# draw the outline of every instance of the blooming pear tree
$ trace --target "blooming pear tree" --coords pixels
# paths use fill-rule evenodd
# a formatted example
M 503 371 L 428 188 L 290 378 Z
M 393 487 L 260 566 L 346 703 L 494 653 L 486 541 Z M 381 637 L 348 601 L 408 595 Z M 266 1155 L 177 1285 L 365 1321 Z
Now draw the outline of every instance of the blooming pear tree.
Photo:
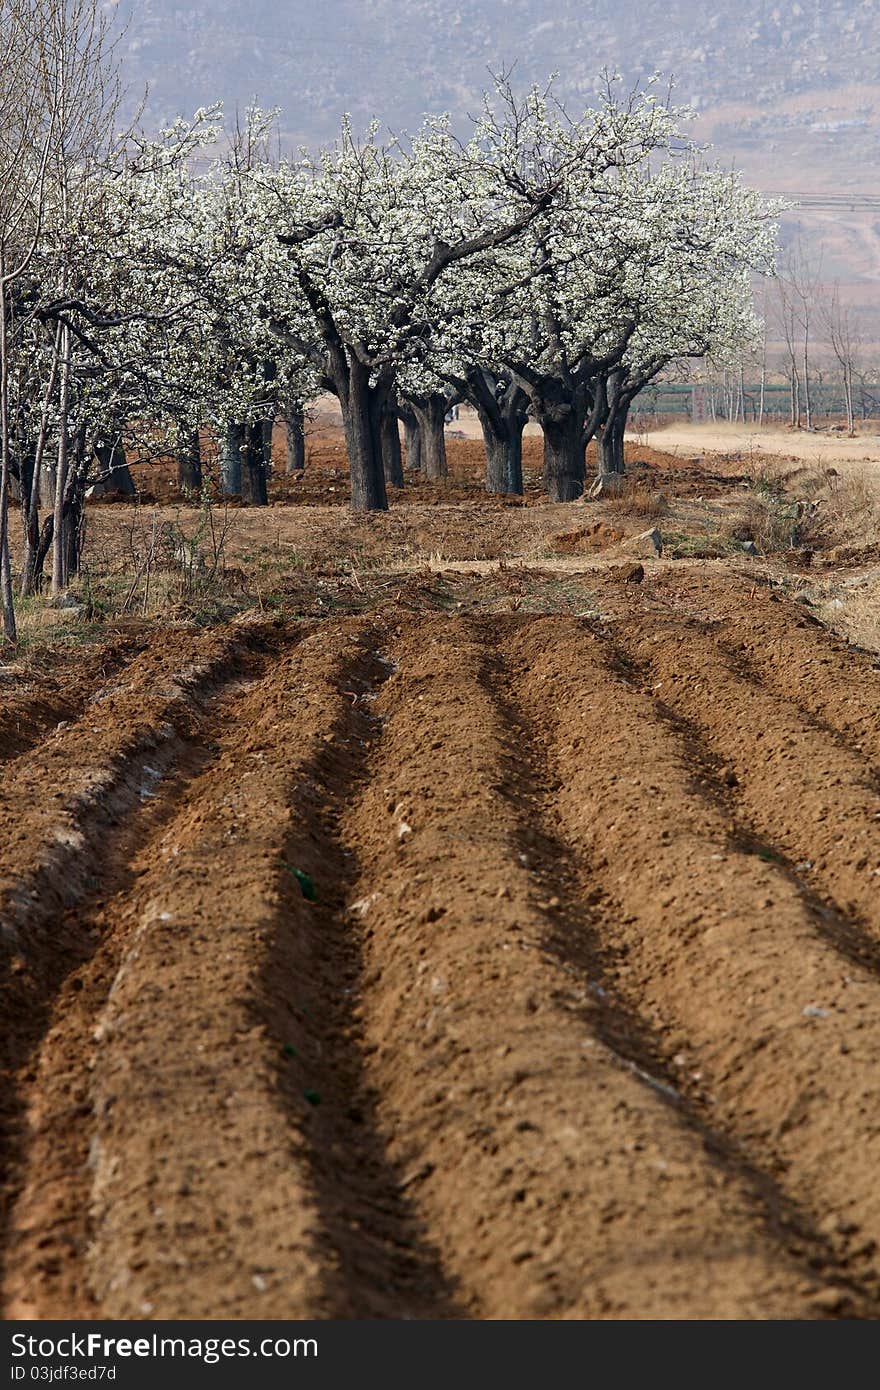
M 483 277 L 475 269 L 492 263 L 496 250 L 516 245 L 533 223 L 545 225 L 578 168 L 606 168 L 620 158 L 618 132 L 589 123 L 557 128 L 552 142 L 534 130 L 534 94 L 519 103 L 506 81 L 500 81 L 466 144 L 454 139 L 447 118 L 430 119 L 413 141 L 380 145 L 376 124 L 360 142 L 347 122 L 334 148 L 298 164 L 285 163 L 266 181 L 278 198 L 278 239 L 288 248 L 292 278 L 310 308 L 321 343 L 321 379 L 340 399 L 345 427 L 355 508 L 381 509 L 387 506 L 382 460 L 382 420 L 402 364 L 423 358 L 436 324 L 450 312 L 453 282 L 470 266 L 471 311 L 478 312 Z M 284 340 L 296 344 L 296 336 L 276 324 Z
M 741 360 L 742 353 L 760 343 L 761 329 L 754 307 L 753 275 L 772 273 L 776 244 L 776 218 L 786 205 L 777 199 L 771 203 L 741 184 L 736 174 L 702 167 L 692 160 L 689 165 L 664 170 L 652 180 L 652 188 L 662 180 L 666 187 L 661 203 L 665 219 L 653 219 L 661 254 L 646 265 L 638 297 L 628 303 L 637 325 L 620 360 L 603 372 L 596 384 L 591 424 L 597 442 L 599 479 L 624 472 L 623 441 L 628 412 L 636 396 L 670 364 L 708 356 L 718 361 Z
M 436 308 L 438 347 L 448 351 L 449 340 L 471 365 L 471 392 L 502 474 L 514 481 L 526 409 L 542 426 L 545 444 L 545 484 L 551 500 L 570 500 L 583 490 L 585 444 L 599 430 L 602 441 L 622 438 L 620 410 L 650 377 L 675 357 L 709 352 L 716 343 L 748 338 L 754 320 L 745 310 L 741 287 L 750 270 L 767 270 L 772 259 L 775 207 L 742 188 L 736 177 L 701 168 L 695 150 L 680 131 L 684 114 L 647 91 L 620 103 L 610 85 L 601 104 L 582 118 L 581 125 L 599 130 L 594 140 L 610 152 L 605 165 L 572 169 L 554 204 L 534 220 L 519 239 L 464 270 L 452 288 L 450 304 Z M 532 95 L 532 125 L 519 135 L 541 150 L 569 139 L 569 126 L 545 96 Z M 492 405 L 507 394 L 511 418 L 503 421 Z M 494 378 L 491 397 L 484 387 Z
M 571 500 L 583 490 L 585 445 L 596 437 L 601 478 L 622 471 L 626 415 L 637 392 L 673 362 L 739 352 L 757 334 L 750 277 L 772 268 L 778 205 L 765 202 L 728 173 L 705 167 L 682 126 L 687 117 L 655 83 L 625 95 L 608 79 L 595 103 L 575 118 L 555 100 L 552 85 L 517 96 L 506 76 L 498 77 L 465 141 L 455 136 L 449 116 L 429 117 L 415 137 L 381 140 L 377 122 L 359 139 L 346 119 L 333 147 L 296 158 L 271 158 L 275 114 L 252 110 L 227 138 L 218 108 L 208 108 L 152 138 L 116 130 L 111 50 L 96 0 L 47 0 L 31 13 L 23 0 L 0 0 L 7 57 L 0 92 L 0 582 L 6 635 L 15 636 L 7 515 L 11 488 L 19 487 L 24 544 L 22 590 L 33 593 L 51 552 L 53 590 L 60 593 L 77 569 L 86 487 L 97 476 L 128 487 L 123 441 L 136 440 L 141 455 L 177 453 L 186 487 L 201 488 L 200 430 L 211 429 L 218 440 L 222 491 L 265 504 L 273 418 L 288 421 L 295 456 L 302 409 L 323 390 L 335 393 L 342 409 L 355 509 L 378 510 L 388 506 L 386 483 L 404 483 L 398 421 L 405 424 L 408 463 L 435 479 L 446 473 L 444 421 L 450 405 L 466 398 L 476 406 L 486 442 L 488 491 L 522 492 L 522 433 L 528 417 L 543 427 L 546 490 L 553 501 Z

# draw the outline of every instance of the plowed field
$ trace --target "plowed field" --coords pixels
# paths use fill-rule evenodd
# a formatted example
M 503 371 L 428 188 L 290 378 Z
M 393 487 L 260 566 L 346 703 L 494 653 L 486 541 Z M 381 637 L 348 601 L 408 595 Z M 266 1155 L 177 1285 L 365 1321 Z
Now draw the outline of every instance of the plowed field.
M 3 1209 L 6 1315 L 42 1318 L 875 1318 L 880 1310 L 880 680 L 876 658 L 843 644 L 792 603 L 732 569 L 656 567 L 639 585 L 591 572 L 595 606 L 587 616 L 418 607 L 399 593 L 359 616 L 241 621 L 205 632 L 145 631 L 67 659 L 0 703 L 0 908 L 4 1004 Z

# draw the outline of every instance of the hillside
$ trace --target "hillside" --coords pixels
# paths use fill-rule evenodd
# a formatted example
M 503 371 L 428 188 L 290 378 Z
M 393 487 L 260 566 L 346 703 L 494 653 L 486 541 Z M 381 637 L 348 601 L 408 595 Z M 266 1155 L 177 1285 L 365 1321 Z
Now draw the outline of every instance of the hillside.
M 555 68 L 571 93 L 589 90 L 598 67 L 605 63 L 637 78 L 657 69 L 678 74 L 684 93 L 706 110 L 747 99 L 753 114 L 728 121 L 741 139 L 763 138 L 777 111 L 782 129 L 801 126 L 815 133 L 850 137 L 866 129 L 870 112 L 861 106 L 848 119 L 835 116 L 841 88 L 876 83 L 880 53 L 880 7 L 875 0 L 805 0 L 769 8 L 761 0 L 715 5 L 708 15 L 698 0 L 594 1 L 588 7 L 573 0 L 558 0 L 551 19 L 538 0 L 462 0 L 452 9 L 436 0 L 333 0 L 319 8 L 302 1 L 234 0 L 222 6 L 180 4 L 175 0 L 140 0 L 134 9 L 125 47 L 129 78 L 135 83 L 150 81 L 158 107 L 166 114 L 221 95 L 229 102 L 246 102 L 256 91 L 263 102 L 282 105 L 295 133 L 305 139 L 319 138 L 334 125 L 341 106 L 363 116 L 382 106 L 396 124 L 412 124 L 425 107 L 472 104 L 486 79 L 486 67 L 517 61 L 523 77 L 542 77 Z M 783 116 L 792 96 L 811 98 Z

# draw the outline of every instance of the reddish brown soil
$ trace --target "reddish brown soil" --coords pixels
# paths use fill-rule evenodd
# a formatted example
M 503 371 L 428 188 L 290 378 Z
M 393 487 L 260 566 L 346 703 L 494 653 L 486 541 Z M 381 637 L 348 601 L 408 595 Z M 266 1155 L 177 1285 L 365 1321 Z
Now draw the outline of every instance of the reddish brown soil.
M 4 1303 L 9 1317 L 634 1318 L 876 1317 L 880 1308 L 880 1082 L 880 739 L 874 659 L 838 643 L 793 604 L 734 572 L 649 567 L 638 584 L 594 571 L 591 617 L 509 612 L 497 577 L 471 581 L 467 611 L 438 612 L 449 596 L 414 578 L 366 614 L 303 624 L 261 622 L 115 637 L 76 664 L 10 675 L 0 695 L 5 770 L 0 807 L 0 945 L 3 1016 Z
M 42 653 L 40 659 L 23 666 L 5 666 L 0 673 L 0 757 L 8 759 L 31 747 L 36 741 L 59 724 L 79 716 L 100 690 L 123 665 L 148 644 L 151 635 L 145 630 L 139 634 L 134 629 L 123 636 L 112 637 L 92 649 Z
M 282 426 L 276 427 L 273 445 L 274 475 L 270 484 L 270 502 L 277 505 L 324 505 L 350 501 L 350 485 L 343 434 L 336 416 L 319 414 L 306 428 L 306 467 L 302 475 L 286 475 Z M 449 475 L 442 483 L 427 480 L 418 473 L 405 469 L 405 488 L 390 490 L 391 506 L 423 505 L 432 506 L 474 500 L 491 509 L 523 505 L 523 498 L 485 498 L 485 451 L 481 439 L 460 437 L 454 425 L 446 433 L 446 445 Z M 626 441 L 626 459 L 640 485 L 652 488 L 674 488 L 679 495 L 713 496 L 729 489 L 736 480 L 729 465 L 719 473 L 662 449 Z M 153 463 L 132 466 L 134 480 L 144 500 L 167 503 L 180 497 L 176 463 L 161 459 Z M 523 442 L 523 466 L 526 504 L 543 500 L 543 446 L 541 438 L 527 436 Z M 205 435 L 202 453 L 207 477 L 215 476 L 216 447 Z M 594 444 L 587 450 L 587 469 L 592 472 L 596 465 Z M 111 500 L 130 502 L 122 497 Z

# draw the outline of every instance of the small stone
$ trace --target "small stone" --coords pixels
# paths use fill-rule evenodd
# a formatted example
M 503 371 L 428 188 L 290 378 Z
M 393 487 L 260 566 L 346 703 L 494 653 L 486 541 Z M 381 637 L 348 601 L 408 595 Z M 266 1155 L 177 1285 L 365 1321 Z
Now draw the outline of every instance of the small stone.
M 802 1013 L 804 1017 L 819 1019 L 825 1019 L 829 1017 L 828 1011 L 818 1006 L 812 1005 L 808 1005 L 803 1008 Z
M 637 556 L 644 558 L 656 558 L 662 555 L 663 543 L 660 531 L 655 527 L 641 533 L 623 542 L 623 549 Z

